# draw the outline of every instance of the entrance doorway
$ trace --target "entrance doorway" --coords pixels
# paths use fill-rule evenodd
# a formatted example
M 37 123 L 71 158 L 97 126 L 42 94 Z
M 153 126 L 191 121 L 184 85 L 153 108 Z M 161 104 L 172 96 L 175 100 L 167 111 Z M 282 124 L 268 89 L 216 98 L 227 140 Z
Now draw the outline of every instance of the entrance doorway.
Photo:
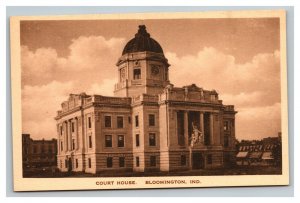
M 204 167 L 204 161 L 202 153 L 198 152 L 193 152 L 192 155 L 192 168 L 195 169 L 203 169 Z

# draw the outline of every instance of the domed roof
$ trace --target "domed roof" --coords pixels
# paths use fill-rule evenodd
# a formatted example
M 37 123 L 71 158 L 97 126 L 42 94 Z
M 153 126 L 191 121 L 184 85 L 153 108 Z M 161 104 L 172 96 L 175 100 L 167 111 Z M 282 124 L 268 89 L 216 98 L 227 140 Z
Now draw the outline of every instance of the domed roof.
M 146 30 L 146 26 L 144 25 L 139 25 L 139 28 L 138 33 L 136 33 L 134 38 L 129 41 L 126 45 L 123 50 L 122 55 L 129 53 L 139 52 L 148 51 L 152 52 L 159 53 L 163 54 L 163 51 L 160 45 L 157 41 L 150 37 L 150 35 Z

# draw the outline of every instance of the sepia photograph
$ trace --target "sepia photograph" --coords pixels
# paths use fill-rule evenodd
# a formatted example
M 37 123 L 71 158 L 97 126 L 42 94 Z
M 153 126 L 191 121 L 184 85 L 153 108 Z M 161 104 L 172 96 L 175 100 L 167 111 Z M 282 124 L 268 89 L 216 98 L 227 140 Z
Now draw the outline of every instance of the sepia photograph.
M 11 18 L 11 56 L 12 86 L 14 191 L 156 188 L 280 185 L 289 185 L 288 148 L 286 37 L 285 10 L 271 10 L 267 11 L 244 11 L 134 14 L 113 14 L 69 16 L 16 16 Z

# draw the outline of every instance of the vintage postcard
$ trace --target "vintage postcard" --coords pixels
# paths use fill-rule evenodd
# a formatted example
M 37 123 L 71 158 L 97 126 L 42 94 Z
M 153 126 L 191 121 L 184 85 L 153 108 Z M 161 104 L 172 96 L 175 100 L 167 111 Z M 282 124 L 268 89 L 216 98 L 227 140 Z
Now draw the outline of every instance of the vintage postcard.
M 164 188 L 280 185 L 289 185 L 286 40 L 286 19 L 284 10 L 242 11 L 175 13 L 151 13 L 63 16 L 15 16 L 10 19 L 13 134 L 14 191 L 130 189 L 141 188 Z

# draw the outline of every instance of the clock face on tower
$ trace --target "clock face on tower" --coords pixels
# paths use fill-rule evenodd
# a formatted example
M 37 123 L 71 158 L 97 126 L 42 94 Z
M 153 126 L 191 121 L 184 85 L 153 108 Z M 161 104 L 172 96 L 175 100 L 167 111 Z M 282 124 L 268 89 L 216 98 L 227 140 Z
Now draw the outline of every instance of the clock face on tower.
M 160 66 L 158 65 L 151 65 L 151 74 L 156 76 L 157 75 L 158 75 L 160 70 Z

